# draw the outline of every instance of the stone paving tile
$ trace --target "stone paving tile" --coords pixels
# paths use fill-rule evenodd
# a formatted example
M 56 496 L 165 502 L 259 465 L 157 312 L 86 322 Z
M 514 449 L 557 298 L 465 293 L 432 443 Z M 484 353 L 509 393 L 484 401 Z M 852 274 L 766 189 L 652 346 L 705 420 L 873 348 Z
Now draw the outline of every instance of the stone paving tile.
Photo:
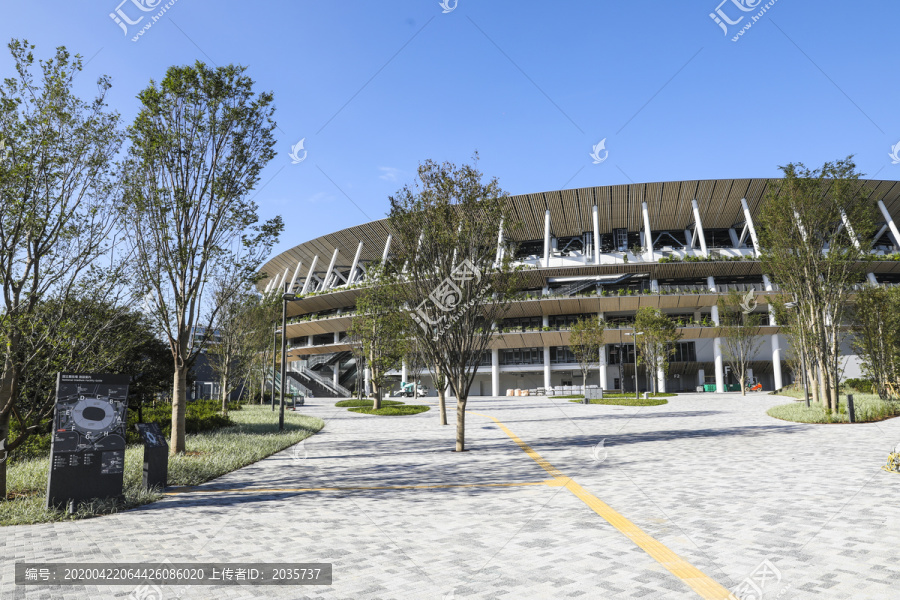
M 436 411 L 391 420 L 350 413 L 323 398 L 303 410 L 328 421 L 324 430 L 301 444 L 201 487 L 223 491 L 182 493 L 136 510 L 92 520 L 2 529 L 0 550 L 7 559 L 0 567 L 0 598 L 129 598 L 133 590 L 125 587 L 16 588 L 12 582 L 15 561 L 120 562 L 333 562 L 335 584 L 327 587 L 210 587 L 164 588 L 162 598 L 304 598 L 341 599 L 698 598 L 692 590 L 563 487 L 543 486 L 299 492 L 295 488 L 512 483 L 540 482 L 551 478 L 488 417 L 467 415 L 468 453 L 452 453 L 454 427 L 438 427 Z M 769 418 L 764 410 L 787 400 L 766 395 L 683 394 L 658 407 L 588 406 L 545 398 L 475 398 L 468 409 L 497 418 L 555 467 L 723 586 L 732 589 L 767 560 L 782 579 L 766 584 L 764 598 L 898 598 L 900 568 L 894 557 L 900 542 L 900 476 L 879 470 L 890 448 L 900 440 L 900 419 L 856 426 L 791 424 Z M 224 491 L 244 488 L 277 489 L 250 494 Z

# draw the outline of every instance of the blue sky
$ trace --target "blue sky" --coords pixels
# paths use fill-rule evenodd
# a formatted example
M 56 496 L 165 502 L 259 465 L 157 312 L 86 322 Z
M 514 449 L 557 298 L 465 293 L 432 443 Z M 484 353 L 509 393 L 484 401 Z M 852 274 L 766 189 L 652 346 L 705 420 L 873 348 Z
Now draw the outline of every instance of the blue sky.
M 137 110 L 136 94 L 174 63 L 244 64 L 260 89 L 274 92 L 279 154 L 264 172 L 256 199 L 264 219 L 280 213 L 288 226 L 277 251 L 327 233 L 386 215 L 388 195 L 413 179 L 418 163 L 427 158 L 465 163 L 477 149 L 482 170 L 513 194 L 598 185 L 686 179 L 779 176 L 778 165 L 797 160 L 812 166 L 853 153 L 862 172 L 879 179 L 898 179 L 900 171 L 888 155 L 900 139 L 898 58 L 896 35 L 900 2 L 775 1 L 735 43 L 731 38 L 768 4 L 761 0 L 654 2 L 575 1 L 564 3 L 459 0 L 447 14 L 437 0 L 374 2 L 178 0 L 135 43 L 130 39 L 167 4 L 158 0 L 2 2 L 1 38 L 27 38 L 44 57 L 60 44 L 90 60 L 79 84 L 88 95 L 98 74 L 109 74 L 114 82 L 109 101 L 130 122 Z M 108 16 L 118 8 L 129 20 L 144 19 L 125 32 Z M 304 139 L 305 161 L 292 165 L 291 146 Z M 718 9 L 731 21 L 727 36 L 709 15 Z M 595 165 L 589 153 L 603 139 L 602 162 Z M 0 72 L 9 75 L 11 62 L 6 51 L 0 54 Z

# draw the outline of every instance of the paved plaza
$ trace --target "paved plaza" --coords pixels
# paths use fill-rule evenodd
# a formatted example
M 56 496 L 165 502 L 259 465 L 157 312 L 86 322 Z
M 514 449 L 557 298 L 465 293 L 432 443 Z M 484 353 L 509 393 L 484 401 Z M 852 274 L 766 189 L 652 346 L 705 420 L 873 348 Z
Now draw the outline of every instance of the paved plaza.
M 737 587 L 744 598 L 896 599 L 900 594 L 900 475 L 881 471 L 890 449 L 900 440 L 900 419 L 856 426 L 792 424 L 769 418 L 764 410 L 787 399 L 764 395 L 686 394 L 654 407 L 589 406 L 545 398 L 472 398 L 467 417 L 468 453 L 453 453 L 454 426 L 439 427 L 437 410 L 406 417 L 371 417 L 334 407 L 334 400 L 315 398 L 303 412 L 326 420 L 326 428 L 300 445 L 190 491 L 181 491 L 140 509 L 91 520 L 0 529 L 3 557 L 0 581 L 1 598 L 136 598 L 133 587 L 28 588 L 13 586 L 14 562 L 331 562 L 335 581 L 328 587 L 207 587 L 165 588 L 163 597 L 233 599 L 270 598 L 350 599 L 717 598 Z

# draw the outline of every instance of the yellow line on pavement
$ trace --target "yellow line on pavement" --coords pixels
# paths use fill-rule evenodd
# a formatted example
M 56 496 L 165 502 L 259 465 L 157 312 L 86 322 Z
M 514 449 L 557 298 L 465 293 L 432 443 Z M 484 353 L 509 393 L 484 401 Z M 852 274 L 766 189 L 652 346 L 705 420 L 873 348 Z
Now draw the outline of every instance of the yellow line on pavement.
M 510 430 L 495 417 L 471 411 L 466 411 L 492 420 L 530 457 L 554 478 L 545 484 L 565 487 L 595 512 L 628 538 L 664 567 L 687 584 L 704 599 L 713 600 L 722 600 L 730 597 L 730 592 L 717 582 L 689 563 L 660 542 L 656 540 L 611 507 L 580 486 L 572 479 L 563 474 Z
M 380 490 L 430 489 L 464 488 L 487 487 L 512 487 L 546 485 L 546 481 L 536 482 L 490 483 L 478 484 L 447 484 L 425 485 L 379 486 L 372 486 L 368 487 L 360 486 L 332 487 L 302 488 L 243 488 L 227 489 L 192 487 L 176 488 L 162 495 L 177 495 L 194 492 L 211 493 L 253 493 L 298 492 L 351 491 Z

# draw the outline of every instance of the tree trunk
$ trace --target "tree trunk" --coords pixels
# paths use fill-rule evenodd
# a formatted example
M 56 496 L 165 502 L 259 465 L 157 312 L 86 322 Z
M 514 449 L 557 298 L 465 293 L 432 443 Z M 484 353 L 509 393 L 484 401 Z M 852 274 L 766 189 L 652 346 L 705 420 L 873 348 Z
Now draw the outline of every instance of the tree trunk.
M 186 401 L 186 390 L 187 368 L 176 363 L 174 378 L 172 405 L 172 414 L 170 444 L 170 452 L 172 456 L 185 452 L 185 427 Z
M 222 405 L 222 409 L 221 409 L 224 414 L 227 414 L 228 408 L 227 404 L 228 402 L 228 396 L 227 383 L 229 375 L 228 374 L 228 370 L 227 368 L 220 378 L 220 397 Z
M 739 379 L 742 396 L 746 396 L 745 376 L 746 375 L 742 372 Z
M 436 366 L 433 371 L 433 380 L 438 397 L 440 417 L 440 425 L 447 425 L 446 395 L 445 392 L 444 379 L 442 376 L 440 368 Z
M 0 449 L 0 501 L 5 501 L 7 496 L 7 474 L 8 454 L 4 451 Z M 6 448 L 9 442 L 10 426 L 10 413 L 0 415 L 0 448 Z
M 465 450 L 465 410 L 467 399 L 463 398 L 457 397 L 457 419 L 456 442 L 456 451 L 461 452 Z

